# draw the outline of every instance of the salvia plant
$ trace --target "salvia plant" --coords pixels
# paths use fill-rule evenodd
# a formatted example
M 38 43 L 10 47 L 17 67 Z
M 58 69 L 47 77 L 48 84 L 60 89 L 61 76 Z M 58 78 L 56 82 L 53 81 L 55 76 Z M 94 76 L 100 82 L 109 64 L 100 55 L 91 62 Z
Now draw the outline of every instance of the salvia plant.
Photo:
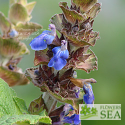
M 10 0 L 9 6 L 9 14 L 7 19 L 1 11 L 0 13 L 0 28 L 1 32 L 0 39 L 0 96 L 0 124 L 3 125 L 19 124 L 26 125 L 24 124 L 49 125 L 49 124 L 56 125 L 62 125 L 66 123 L 73 125 L 81 125 L 81 121 L 79 119 L 79 104 L 94 104 L 94 95 L 91 83 L 96 83 L 96 80 L 92 78 L 88 79 L 77 79 L 77 74 L 76 70 L 82 70 L 88 73 L 93 70 L 98 68 L 97 63 L 97 58 L 93 52 L 90 47 L 95 45 L 97 39 L 99 39 L 99 33 L 94 31 L 92 27 L 93 25 L 94 19 L 100 11 L 101 7 L 97 0 L 71 0 L 71 6 L 69 7 L 66 2 L 60 2 L 58 6 L 62 9 L 62 13 L 54 15 L 50 20 L 49 29 L 51 30 L 45 30 L 38 36 L 31 41 L 29 45 L 30 45 L 31 49 L 35 51 L 34 65 L 37 67 L 33 68 L 27 68 L 24 74 L 20 68 L 16 66 L 21 60 L 24 55 L 29 53 L 29 51 L 24 43 L 20 42 L 30 36 L 34 32 L 43 28 L 41 25 L 36 23 L 30 22 L 31 17 L 32 19 L 31 13 L 36 3 L 36 2 L 27 3 L 27 0 Z M 21 99 L 17 97 L 15 92 L 9 87 L 19 85 L 24 85 L 29 83 L 30 80 L 35 86 L 40 88 L 42 95 L 37 99 L 33 100 L 30 104 L 29 108 L 27 108 L 25 102 Z M 57 105 L 58 102 L 62 102 L 59 108 Z M 57 30 L 59 33 L 57 36 Z

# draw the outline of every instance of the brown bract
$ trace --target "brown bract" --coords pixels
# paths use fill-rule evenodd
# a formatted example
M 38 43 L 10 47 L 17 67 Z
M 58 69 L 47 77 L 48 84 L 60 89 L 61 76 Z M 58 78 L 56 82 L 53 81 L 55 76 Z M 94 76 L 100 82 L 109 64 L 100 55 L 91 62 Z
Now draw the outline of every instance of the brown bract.
M 54 74 L 54 69 L 46 66 L 46 65 L 41 66 L 43 67 L 39 66 L 39 68 L 31 68 L 26 70 L 26 74 L 27 78 L 28 78 L 33 82 L 35 86 L 39 87 L 41 90 L 41 91 L 45 92 L 46 91 L 50 93 L 53 97 L 62 102 L 68 103 L 72 105 L 74 105 L 75 108 L 78 109 L 78 106 L 76 102 L 81 100 L 82 103 L 82 99 L 77 99 L 75 94 L 79 89 L 79 87 L 77 87 L 71 82 L 69 78 L 72 77 L 73 77 L 73 72 L 74 72 L 72 68 L 66 71 L 60 76 L 59 72 L 55 73 Z
M 97 66 L 97 58 L 93 52 L 91 52 L 93 51 L 89 49 L 89 46 L 84 46 L 86 47 L 82 47 L 78 49 L 74 52 L 73 51 L 69 58 L 65 67 L 63 67 L 67 69 L 68 68 L 81 69 L 87 72 L 88 73 L 92 70 L 99 68 Z

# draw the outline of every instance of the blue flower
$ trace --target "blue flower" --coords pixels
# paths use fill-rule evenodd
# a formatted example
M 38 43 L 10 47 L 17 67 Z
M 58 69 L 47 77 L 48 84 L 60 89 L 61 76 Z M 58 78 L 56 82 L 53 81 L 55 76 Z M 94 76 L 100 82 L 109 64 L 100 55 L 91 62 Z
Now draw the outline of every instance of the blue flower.
M 83 98 L 85 103 L 88 104 L 93 104 L 94 102 L 94 96 L 91 84 L 89 83 L 85 84 L 84 83 L 83 89 L 85 93 Z
M 75 114 L 71 115 L 73 116 L 64 116 L 62 120 L 64 122 L 62 123 L 67 123 L 75 125 L 78 125 L 81 121 L 79 119 L 79 115 Z M 67 104 L 66 103 L 63 109 L 63 110 L 65 113 L 65 115 L 68 115 L 69 111 L 69 110 L 73 110 L 75 109 L 71 106 L 73 105 Z
M 65 104 L 65 105 L 62 112 L 61 112 L 59 121 L 55 122 L 53 122 L 53 125 L 63 125 L 64 123 L 68 123 L 72 125 L 79 125 L 81 121 L 79 119 L 79 115 L 75 114 L 74 114 L 70 116 L 66 116 L 69 115 L 69 111 L 72 110 L 73 110 L 75 109 L 71 106 L 73 105 L 67 104 Z
M 67 63 L 66 59 L 68 59 L 69 55 L 69 53 L 67 49 L 67 42 L 64 40 L 62 40 L 61 43 L 61 47 L 56 47 L 52 49 L 53 53 L 53 57 L 52 58 L 48 64 L 49 67 L 53 67 L 57 70 L 61 70 L 66 64 Z
M 13 38 L 18 36 L 18 32 L 14 29 L 12 29 L 9 34 L 10 37 Z
M 71 124 L 76 125 L 80 124 L 81 121 L 79 119 L 79 115 L 77 114 L 75 114 L 69 117 L 69 116 L 64 117 L 64 118 L 63 122 L 66 123 L 67 123 Z
M 46 30 L 41 33 L 43 34 L 41 34 L 32 40 L 29 45 L 31 46 L 31 49 L 38 51 L 39 50 L 43 50 L 47 48 L 47 45 L 50 45 L 53 41 L 56 35 L 56 30 L 55 25 L 51 24 L 50 23 L 49 28 L 52 30 L 50 31 Z

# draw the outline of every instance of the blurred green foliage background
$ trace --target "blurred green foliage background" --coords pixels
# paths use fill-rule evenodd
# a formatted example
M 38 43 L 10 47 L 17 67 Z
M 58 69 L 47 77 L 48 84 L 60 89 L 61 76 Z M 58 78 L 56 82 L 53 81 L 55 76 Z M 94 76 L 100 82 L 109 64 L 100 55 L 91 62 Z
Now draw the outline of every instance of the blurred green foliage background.
M 95 97 L 95 104 L 121 104 L 122 106 L 122 120 L 120 121 L 82 121 L 82 125 L 90 124 L 97 125 L 112 125 L 110 124 L 117 125 L 125 125 L 125 70 L 125 36 L 125 1 L 121 0 L 109 0 L 111 1 L 105 0 L 98 0 L 102 5 L 102 10 L 99 14 L 95 19 L 94 24 L 94 31 L 99 31 L 101 39 L 97 41 L 96 45 L 90 48 L 94 51 L 94 52 L 98 58 L 98 69 L 97 71 L 93 71 L 89 74 L 83 71 L 78 71 L 78 78 L 93 78 L 97 80 L 97 83 L 93 85 L 93 89 Z M 35 0 L 37 1 L 37 3 L 32 13 L 33 18 L 32 18 L 31 22 L 36 22 L 42 25 L 44 29 L 48 29 L 49 21 L 52 16 L 57 13 L 62 13 L 61 9 L 58 6 L 58 2 L 59 4 L 60 0 Z M 19 86 L 13 87 L 17 93 L 18 96 L 26 101 L 27 107 L 31 101 L 39 97 L 41 93 L 40 90 L 31 83 L 29 85 L 23 86 Z M 34 67 L 33 61 L 34 59 L 34 51 L 30 49 L 30 48 L 29 44 L 31 40 L 30 39 L 24 41 L 28 47 L 30 51 L 30 55 L 28 55 L 24 56 L 21 62 L 18 66 L 22 68 L 24 72 L 26 68 Z M 0 0 L 0 11 L 2 11 L 7 17 L 8 15 L 9 3 L 9 0 Z M 63 1 L 67 1 L 70 6 L 70 0 L 61 0 Z M 30 3 L 31 0 L 29 0 Z

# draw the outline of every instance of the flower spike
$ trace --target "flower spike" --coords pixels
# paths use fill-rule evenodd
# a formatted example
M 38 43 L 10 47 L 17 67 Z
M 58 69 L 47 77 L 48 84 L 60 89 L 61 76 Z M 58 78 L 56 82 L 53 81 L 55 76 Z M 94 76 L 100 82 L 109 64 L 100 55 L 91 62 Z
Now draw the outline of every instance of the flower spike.
M 42 50 L 43 50 L 47 48 L 47 45 L 50 45 L 53 41 L 56 35 L 56 30 L 55 25 L 51 24 L 50 23 L 49 28 L 52 30 L 50 31 L 46 30 L 41 33 L 43 34 L 41 34 L 32 40 L 29 45 L 32 47 L 30 48 L 37 51 Z

